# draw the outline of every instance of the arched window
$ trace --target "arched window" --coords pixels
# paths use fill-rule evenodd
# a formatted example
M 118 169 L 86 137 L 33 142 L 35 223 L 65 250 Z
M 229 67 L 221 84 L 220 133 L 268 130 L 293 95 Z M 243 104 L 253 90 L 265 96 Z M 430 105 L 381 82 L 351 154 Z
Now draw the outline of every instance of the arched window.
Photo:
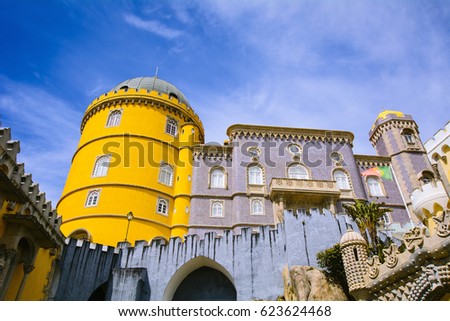
M 173 170 L 171 166 L 167 164 L 162 164 L 160 168 L 159 177 L 159 182 L 163 184 L 168 186 L 172 186 L 173 180 Z
M 98 205 L 100 190 L 92 190 L 88 192 L 88 193 L 85 204 L 85 207 L 93 207 Z
M 403 138 L 407 144 L 415 144 L 415 139 L 414 132 L 410 129 L 404 129 L 402 133 Z
M 350 186 L 347 174 L 344 172 L 340 170 L 336 170 L 333 174 L 335 180 L 339 189 L 350 189 Z
M 434 174 L 428 171 L 423 171 L 422 174 L 421 178 L 420 176 L 420 180 L 424 186 L 424 184 L 427 184 L 432 183 L 434 178 Z
M 91 241 L 91 237 L 90 233 L 87 230 L 83 229 L 78 229 L 71 233 L 68 237 L 74 239 L 80 240 L 84 240 Z
M 386 213 L 380 218 L 380 223 L 381 221 L 384 225 L 385 226 L 389 226 L 387 225 L 391 224 L 391 219 L 389 214 L 387 213 Z
M 95 163 L 92 173 L 92 177 L 102 177 L 107 175 L 108 170 L 111 156 L 109 155 L 105 155 L 98 157 Z
M 370 194 L 370 196 L 375 196 L 373 197 L 380 196 L 384 196 L 384 195 L 380 181 L 378 177 L 371 176 L 367 178 L 367 182 Z
M 122 115 L 122 111 L 118 109 L 114 110 L 112 110 L 109 114 L 107 121 L 106 127 L 111 127 L 118 126 L 120 123 Z
M 222 217 L 224 216 L 223 209 L 223 203 L 220 201 L 215 201 L 212 203 L 211 210 L 211 216 L 214 217 Z
M 307 169 L 303 166 L 299 164 L 294 164 L 288 167 L 288 178 L 295 179 L 309 179 L 309 175 Z
M 168 206 L 169 208 L 168 200 L 164 199 L 165 198 L 158 197 L 157 203 L 157 207 L 156 211 L 158 214 L 167 215 L 168 213 Z
M 252 185 L 263 185 L 263 173 L 262 168 L 256 165 L 248 167 L 248 183 Z
M 258 199 L 253 199 L 251 202 L 251 214 L 254 215 L 263 215 L 264 213 L 264 208 L 262 200 Z
M 210 174 L 210 184 L 211 188 L 225 188 L 225 174 L 223 169 L 219 168 L 216 168 L 212 170 Z
M 177 135 L 178 129 L 178 124 L 176 120 L 172 118 L 168 117 L 166 123 L 165 132 L 170 135 L 175 136 Z

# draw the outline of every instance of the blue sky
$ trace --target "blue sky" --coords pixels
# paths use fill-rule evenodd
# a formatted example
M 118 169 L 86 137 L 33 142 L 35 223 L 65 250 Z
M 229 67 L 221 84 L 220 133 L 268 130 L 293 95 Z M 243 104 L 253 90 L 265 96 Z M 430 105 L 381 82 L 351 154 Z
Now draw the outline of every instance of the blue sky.
M 207 141 L 223 142 L 227 126 L 236 123 L 245 123 L 295 127 L 347 130 L 355 134 L 355 154 L 375 154 L 368 140 L 368 132 L 378 113 L 385 109 L 396 109 L 412 115 L 420 127 L 421 137 L 425 142 L 450 119 L 450 1 L 262 1 L 226 0 L 173 1 L 3 0 L 0 15 L 1 32 L 0 87 L 0 120 L 5 127 L 12 127 L 13 138 L 21 141 L 20 160 L 54 205 L 59 198 L 79 136 L 79 126 L 84 110 L 91 101 L 125 79 L 140 76 L 152 76 L 159 65 L 159 77 L 176 85 L 186 96 L 204 124 Z

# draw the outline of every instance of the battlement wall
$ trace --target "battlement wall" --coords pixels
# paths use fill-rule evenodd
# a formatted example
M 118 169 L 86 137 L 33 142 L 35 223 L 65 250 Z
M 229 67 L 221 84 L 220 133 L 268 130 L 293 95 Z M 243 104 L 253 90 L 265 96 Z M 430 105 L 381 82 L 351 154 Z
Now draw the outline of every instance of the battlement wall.
M 240 235 L 227 231 L 220 235 L 211 232 L 200 235 L 188 235 L 184 240 L 180 238 L 172 238 L 168 241 L 156 239 L 149 244 L 144 241 L 136 241 L 133 247 L 126 243 L 120 243 L 116 249 L 90 243 L 86 241 L 70 241 L 67 245 L 60 263 L 62 274 L 60 278 L 56 300 L 87 300 L 99 286 L 108 287 L 113 299 L 116 292 L 122 295 L 126 289 L 132 287 L 136 279 L 131 272 L 146 269 L 150 300 L 171 300 L 174 293 L 184 278 L 190 273 L 201 267 L 207 266 L 216 269 L 228 277 L 236 289 L 238 300 L 246 300 L 261 299 L 274 300 L 284 292 L 282 272 L 286 266 L 299 265 L 309 265 L 316 266 L 316 253 L 337 244 L 344 230 L 346 217 L 328 214 L 296 216 L 286 210 L 285 222 L 277 225 L 275 229 L 268 226 L 261 226 L 257 228 L 243 228 Z M 130 271 L 130 278 L 126 278 L 126 273 L 120 273 L 120 278 L 112 282 L 113 275 L 118 275 L 120 271 Z M 77 296 L 77 287 L 81 294 Z

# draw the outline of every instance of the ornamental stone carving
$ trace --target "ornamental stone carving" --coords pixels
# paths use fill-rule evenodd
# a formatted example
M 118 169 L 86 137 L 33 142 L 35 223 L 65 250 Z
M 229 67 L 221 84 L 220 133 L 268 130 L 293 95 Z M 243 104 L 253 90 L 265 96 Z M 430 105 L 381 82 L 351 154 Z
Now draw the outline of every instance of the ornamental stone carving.
M 392 268 L 393 268 L 397 265 L 398 261 L 398 256 L 400 253 L 398 250 L 398 246 L 395 244 L 391 244 L 389 248 L 388 249 L 384 249 L 383 252 L 385 256 L 385 260 L 387 267 Z
M 369 267 L 368 270 L 368 274 L 371 279 L 376 279 L 379 273 L 379 267 L 381 264 L 378 256 L 376 255 L 367 260 L 367 263 Z
M 434 289 L 443 287 L 441 280 L 439 271 L 439 267 L 438 267 L 433 264 L 431 264 L 425 267 L 422 267 L 422 271 L 423 271 L 428 281 L 431 285 L 431 290 L 436 290 Z
M 412 229 L 404 234 L 404 242 L 406 246 L 407 249 L 411 252 L 415 251 L 417 247 L 418 248 L 422 248 L 424 241 L 424 240 L 426 229 L 425 227 L 419 227 L 417 226 Z
M 450 235 L 450 211 L 445 211 L 438 217 L 434 217 L 433 220 L 436 224 L 436 232 L 438 236 L 442 237 L 446 237 Z

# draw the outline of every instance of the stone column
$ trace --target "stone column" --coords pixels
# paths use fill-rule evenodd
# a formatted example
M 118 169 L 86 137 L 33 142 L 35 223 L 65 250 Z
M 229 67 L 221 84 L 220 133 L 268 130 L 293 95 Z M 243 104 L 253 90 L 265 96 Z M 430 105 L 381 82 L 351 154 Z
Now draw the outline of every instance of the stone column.
M 16 301 L 19 301 L 21 296 L 27 279 L 29 274 L 33 271 L 35 267 L 33 265 L 29 264 L 24 264 L 23 267 L 24 274 L 19 288 L 15 298 Z
M 15 260 L 17 256 L 18 252 L 14 250 L 8 249 L 9 250 L 2 249 L 4 250 L 0 250 L 0 300 L 3 300 L 6 294 L 10 279 L 15 267 Z
M 275 224 L 280 223 L 284 221 L 284 212 L 285 206 L 284 202 L 285 202 L 283 197 L 279 196 L 278 199 L 278 207 L 275 218 Z

